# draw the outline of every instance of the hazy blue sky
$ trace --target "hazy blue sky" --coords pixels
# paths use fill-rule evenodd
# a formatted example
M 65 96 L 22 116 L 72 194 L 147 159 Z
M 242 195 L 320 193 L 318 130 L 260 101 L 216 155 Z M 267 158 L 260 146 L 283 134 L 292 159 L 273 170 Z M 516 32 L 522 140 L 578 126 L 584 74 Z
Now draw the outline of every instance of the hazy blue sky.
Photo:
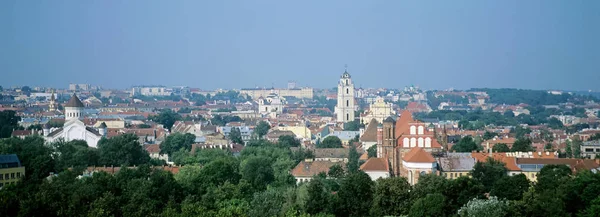
M 346 64 L 357 85 L 364 87 L 388 87 L 397 88 L 412 84 L 428 89 L 487 87 L 510 87 L 540 89 L 600 90 L 600 1 L 591 0 L 445 1 L 357 1 L 339 0 L 294 1 L 146 0 L 74 0 L 70 1 L 52 0 L 40 1 L 0 0 L 0 86 L 21 85 L 67 87 L 68 83 L 81 83 L 122 88 L 140 84 L 184 85 L 207 89 L 264 86 L 285 86 L 288 80 L 296 80 L 301 86 L 334 87 Z

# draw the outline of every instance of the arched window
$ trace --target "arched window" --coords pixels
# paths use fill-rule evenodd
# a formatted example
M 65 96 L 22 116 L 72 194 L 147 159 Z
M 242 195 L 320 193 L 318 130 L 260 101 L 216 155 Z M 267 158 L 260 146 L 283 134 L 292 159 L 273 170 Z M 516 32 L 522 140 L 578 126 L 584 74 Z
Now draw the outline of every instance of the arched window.
M 418 134 L 420 135 L 424 134 L 424 127 L 423 126 L 419 126 L 418 129 Z
M 347 112 L 346 116 L 346 120 L 349 120 L 349 114 Z
M 346 103 L 346 107 L 349 107 L 349 100 L 347 100 Z
M 409 147 L 410 146 L 409 142 L 409 138 L 404 138 L 403 141 L 403 147 Z
M 411 138 L 410 142 L 411 140 L 410 145 L 411 147 L 415 147 L 417 142 L 416 143 L 416 138 Z
M 414 126 L 410 126 L 410 133 L 411 135 L 415 135 L 416 133 L 416 127 Z
M 425 147 L 431 147 L 431 138 L 427 137 L 426 139 L 425 137 Z
M 345 80 L 346 85 L 348 85 L 348 79 Z
M 413 172 L 414 171 L 410 170 L 408 176 L 408 180 L 411 185 L 415 184 L 413 182 Z
M 346 94 L 349 94 L 349 88 L 346 89 Z
M 418 147 L 424 147 L 424 142 L 423 138 L 418 138 Z

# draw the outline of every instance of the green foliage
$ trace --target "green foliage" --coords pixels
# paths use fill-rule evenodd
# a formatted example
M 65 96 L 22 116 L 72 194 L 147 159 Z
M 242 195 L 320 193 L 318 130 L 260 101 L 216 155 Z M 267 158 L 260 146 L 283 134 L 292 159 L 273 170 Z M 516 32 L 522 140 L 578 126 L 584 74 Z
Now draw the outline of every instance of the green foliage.
M 447 187 L 443 189 L 443 194 L 446 198 L 446 207 L 447 213 L 456 213 L 460 207 L 467 203 L 470 200 L 474 198 L 484 198 L 486 192 L 484 185 L 477 180 L 463 176 L 456 179 L 449 181 Z
M 327 136 L 321 143 L 317 144 L 317 148 L 342 148 L 342 141 L 336 136 Z
M 508 212 L 508 202 L 506 201 L 500 200 L 496 197 L 492 197 L 488 199 L 474 199 L 470 201 L 461 208 L 458 212 L 460 217 L 479 217 L 483 216 L 488 217 L 504 217 Z
M 0 111 L 0 138 L 7 138 L 11 136 L 13 130 L 17 128 L 18 127 L 18 123 L 21 119 L 21 117 L 17 116 L 15 111 L 9 110 L 5 110 L 7 111 Z
M 514 143 L 511 149 L 512 152 L 526 152 L 533 151 L 532 142 L 530 139 L 526 139 L 520 138 L 522 139 L 517 139 Z
M 317 178 L 311 180 L 308 184 L 307 190 L 308 196 L 304 204 L 304 210 L 309 214 L 313 215 L 325 212 L 329 210 L 330 203 L 331 199 L 330 193 L 328 193 L 324 183 L 322 179 Z
M 373 195 L 373 183 L 370 178 L 366 173 L 361 171 L 348 174 L 342 181 L 340 188 L 336 195 L 335 206 L 335 212 L 336 216 L 367 216 L 371 207 Z
M 259 137 L 257 138 L 261 138 L 266 135 L 271 127 L 268 123 L 264 121 L 260 121 L 257 125 L 254 130 L 254 133 Z
M 531 129 L 527 127 L 516 126 L 518 127 L 514 128 L 515 136 L 517 139 L 521 139 L 525 138 L 525 135 L 531 133 Z
M 194 143 L 196 137 L 192 134 L 188 133 L 184 134 L 180 133 L 173 133 L 166 137 L 166 138 L 160 145 L 160 152 L 164 154 L 165 153 L 171 155 L 175 152 L 179 150 L 183 149 L 187 151 L 190 151 L 193 143 Z
M 271 163 L 269 159 L 265 157 L 251 157 L 242 162 L 241 168 L 242 178 L 248 181 L 255 191 L 261 191 L 265 189 L 268 184 L 272 183 L 275 179 L 273 168 L 271 167 Z
M 572 158 L 573 156 L 572 142 L 568 140 L 566 142 L 565 150 L 565 154 L 567 158 Z
M 238 116 L 228 116 L 214 115 L 210 120 L 211 124 L 219 126 L 225 126 L 227 123 L 232 122 L 239 122 L 243 120 Z
M 392 177 L 394 178 L 378 179 L 376 183 L 374 194 L 373 204 L 371 210 L 371 216 L 399 216 L 408 214 L 412 202 L 410 193 L 411 189 L 410 185 L 404 177 Z
M 492 151 L 495 152 L 499 152 L 501 153 L 506 152 L 510 152 L 510 148 L 506 145 L 508 144 L 502 143 L 497 143 L 499 144 L 495 144 L 492 148 Z
M 120 166 L 122 165 L 127 166 L 139 165 L 148 163 L 151 160 L 148 154 L 139 143 L 139 139 L 136 135 L 132 134 L 123 134 L 108 139 L 102 138 L 98 143 L 99 163 L 103 165 Z
M 492 158 L 488 158 L 486 162 L 477 162 L 470 173 L 473 179 L 477 180 L 485 186 L 486 191 L 490 191 L 495 182 L 503 177 L 507 176 L 507 169 L 504 163 L 496 160 Z
M 552 128 L 553 129 L 562 129 L 564 126 L 562 122 L 556 118 L 554 117 L 548 119 L 548 127 Z
M 99 165 L 99 154 L 97 149 L 88 147 L 87 143 L 82 140 L 74 140 L 67 142 L 63 140 L 59 140 L 49 144 L 53 151 L 52 156 L 55 161 L 55 167 L 56 171 L 62 171 L 69 168 L 76 167 L 83 167 Z
M 492 139 L 497 136 L 498 136 L 498 133 L 487 131 L 486 131 L 483 136 L 484 141 L 485 140 L 489 140 Z
M 337 178 L 343 178 L 345 174 L 345 172 L 341 165 L 340 164 L 336 164 L 330 167 L 327 175 L 330 177 Z
M 589 140 L 592 141 L 596 140 L 600 140 L 600 133 L 597 133 L 595 134 L 591 136 L 590 136 Z
M 301 145 L 299 140 L 294 137 L 295 136 L 289 135 L 283 135 L 278 138 L 278 142 L 277 144 L 281 147 L 288 147 L 286 148 L 293 147 L 298 147 Z
M 378 157 L 377 156 L 377 146 L 375 145 L 373 145 L 367 149 L 368 158 Z
M 530 182 L 524 174 L 519 174 L 517 175 L 509 176 L 505 176 L 496 181 L 493 186 L 491 190 L 490 195 L 499 197 L 500 198 L 510 200 L 519 200 L 523 198 L 523 193 L 527 191 L 530 186 Z
M 471 136 L 466 136 L 462 138 L 461 139 L 457 144 L 456 144 L 452 146 L 452 151 L 461 152 L 471 152 L 479 149 L 479 148 Z
M 572 146 L 573 156 L 575 158 L 581 158 L 581 147 L 583 144 L 583 142 L 577 137 L 575 137 L 572 142 Z
M 347 131 L 359 131 L 360 125 L 360 121 L 358 120 L 354 120 L 346 123 L 344 123 L 344 130 Z
M 350 144 L 348 157 L 348 161 L 347 168 L 349 173 L 353 173 L 358 171 L 359 169 L 359 160 L 360 156 L 358 153 L 354 144 Z
M 229 135 L 229 140 L 234 143 L 239 144 L 244 144 L 240 130 L 238 127 L 232 127 L 230 132 Z
M 423 217 L 438 216 L 442 217 L 447 215 L 444 210 L 444 205 L 446 200 L 445 196 L 439 193 L 429 194 L 424 197 L 419 199 L 415 201 L 411 208 L 408 217 Z
M 37 136 L 30 136 L 23 139 L 17 138 L 12 138 L 0 139 L 0 154 L 16 154 L 24 167 L 26 175 L 24 180 L 29 181 L 38 182 L 47 177 L 50 173 L 54 171 L 55 165 L 55 160 L 51 157 L 52 149 L 44 145 L 44 139 Z
M 162 109 L 159 114 L 154 116 L 149 117 L 149 119 L 156 122 L 161 124 L 166 128 L 170 130 L 176 121 L 181 120 L 181 116 L 170 109 Z

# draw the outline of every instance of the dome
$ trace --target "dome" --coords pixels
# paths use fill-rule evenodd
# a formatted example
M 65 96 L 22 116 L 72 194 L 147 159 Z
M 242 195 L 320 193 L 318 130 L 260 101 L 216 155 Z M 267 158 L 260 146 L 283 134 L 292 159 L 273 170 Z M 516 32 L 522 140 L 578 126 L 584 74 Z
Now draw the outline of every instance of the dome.
M 80 100 L 74 93 L 73 95 L 70 99 L 64 106 L 65 107 L 85 107 L 83 103 Z

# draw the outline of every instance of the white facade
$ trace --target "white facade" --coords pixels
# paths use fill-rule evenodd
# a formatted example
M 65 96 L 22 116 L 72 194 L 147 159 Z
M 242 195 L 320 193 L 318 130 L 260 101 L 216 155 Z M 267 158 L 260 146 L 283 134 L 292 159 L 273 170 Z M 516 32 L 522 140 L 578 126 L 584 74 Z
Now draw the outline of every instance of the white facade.
M 282 114 L 284 107 L 285 102 L 285 98 L 281 97 L 274 93 L 270 93 L 266 98 L 262 98 L 262 97 L 258 99 L 258 112 L 262 115 L 267 115 L 274 118 L 278 115 Z
M 366 174 L 374 181 L 375 181 L 380 178 L 384 178 L 383 179 L 391 177 L 389 171 L 365 171 Z
M 336 117 L 336 121 L 346 123 L 354 120 L 355 103 L 354 92 L 355 91 L 353 82 L 349 73 L 345 72 L 340 78 L 340 80 L 338 84 L 337 105 L 335 108 Z
M 65 123 L 63 127 L 58 129 L 50 130 L 48 135 L 44 135 L 47 142 L 53 142 L 62 139 L 65 141 L 80 140 L 85 140 L 89 147 L 93 147 L 96 148 L 99 141 L 102 137 L 100 133 L 95 131 L 92 127 L 86 127 L 83 122 L 78 119 L 71 119 Z

